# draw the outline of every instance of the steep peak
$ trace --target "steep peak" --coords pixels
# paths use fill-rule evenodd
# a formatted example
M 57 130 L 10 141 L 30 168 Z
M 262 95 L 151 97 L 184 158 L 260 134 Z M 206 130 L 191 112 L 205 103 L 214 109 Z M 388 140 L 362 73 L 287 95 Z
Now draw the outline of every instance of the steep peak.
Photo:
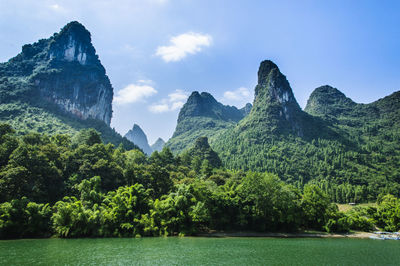
M 257 101 L 257 98 L 261 98 L 264 103 L 266 101 L 270 103 L 273 102 L 278 103 L 284 106 L 289 104 L 296 105 L 300 109 L 296 100 L 293 93 L 289 83 L 284 75 L 280 71 L 276 64 L 269 60 L 264 60 L 266 61 L 261 62 L 258 72 L 258 84 L 255 90 L 255 105 Z
M 100 65 L 99 61 L 94 48 L 91 42 L 91 34 L 83 25 L 76 21 L 73 21 L 64 26 L 61 31 L 53 36 L 54 40 L 51 44 L 50 49 L 49 57 L 54 60 L 58 60 L 71 62 L 76 61 L 83 65 L 91 63 Z
M 71 35 L 78 36 L 82 38 L 84 38 L 90 42 L 91 40 L 91 35 L 89 31 L 83 25 L 77 21 L 73 21 L 71 22 L 70 22 L 63 27 L 58 35 L 59 37 L 64 35 L 71 36 Z
M 144 151 L 143 152 L 149 155 L 152 153 L 152 150 L 148 143 L 147 137 L 143 130 L 141 129 L 139 125 L 135 124 L 134 124 L 131 130 L 128 131 L 124 137 L 135 144 L 140 148 Z
M 140 126 L 137 124 L 135 122 L 132 128 L 132 130 L 137 131 L 143 132 L 144 133 Z
M 357 104 L 350 99 L 351 98 L 346 97 L 344 93 L 333 87 L 328 85 L 324 85 L 317 88 L 312 92 L 306 106 L 305 111 L 313 115 L 338 115 L 345 112 L 350 111 Z
M 289 83 L 284 75 L 280 71 L 276 64 L 269 60 L 261 62 L 258 73 L 258 83 L 255 89 L 255 97 L 253 109 L 269 113 L 274 109 L 275 111 L 279 110 L 279 116 L 287 120 L 292 120 L 294 113 L 301 111 L 300 107 L 295 98 Z
M 251 111 L 243 120 L 239 125 L 239 130 L 246 130 L 250 127 L 258 127 L 263 134 L 275 134 L 287 133 L 294 134 L 298 136 L 302 136 L 306 133 L 303 121 L 304 115 L 295 98 L 289 83 L 285 76 L 280 71 L 276 64 L 269 60 L 266 60 L 261 63 L 258 72 L 258 83 L 255 88 L 255 97 Z
M 274 71 L 280 72 L 278 67 L 275 63 L 270 60 L 265 60 L 261 62 L 260 65 L 258 72 L 258 84 L 261 84 L 267 80 L 271 72 Z

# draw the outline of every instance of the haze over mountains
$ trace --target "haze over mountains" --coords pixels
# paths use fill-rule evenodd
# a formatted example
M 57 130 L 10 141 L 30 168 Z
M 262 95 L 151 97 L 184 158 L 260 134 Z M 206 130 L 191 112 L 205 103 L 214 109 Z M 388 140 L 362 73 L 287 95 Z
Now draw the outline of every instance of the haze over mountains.
M 287 78 L 272 61 L 267 60 L 260 63 L 254 101 L 241 109 L 220 103 L 210 93 L 194 91 L 179 112 L 175 132 L 165 145 L 177 154 L 187 151 L 194 156 L 193 147 L 203 147 L 207 154 L 218 154 L 221 162 L 214 165 L 236 170 L 268 171 L 291 183 L 300 186 L 309 181 L 317 180 L 329 183 L 330 188 L 337 186 L 356 186 L 361 192 L 383 186 L 388 188 L 398 186 L 400 179 L 400 91 L 370 104 L 357 104 L 338 90 L 328 85 L 317 88 L 311 95 L 304 111 L 300 108 Z M 91 42 L 90 34 L 79 22 L 72 22 L 51 37 L 23 47 L 21 53 L 7 62 L 0 64 L 0 121 L 10 123 L 21 135 L 31 130 L 48 134 L 65 133 L 76 134 L 80 129 L 93 127 L 102 133 L 103 139 L 116 145 L 122 144 L 127 150 L 138 146 L 148 155 L 164 146 L 164 141 L 160 140 L 150 147 L 145 134 L 136 124 L 124 139 L 109 126 L 112 115 L 113 88 Z

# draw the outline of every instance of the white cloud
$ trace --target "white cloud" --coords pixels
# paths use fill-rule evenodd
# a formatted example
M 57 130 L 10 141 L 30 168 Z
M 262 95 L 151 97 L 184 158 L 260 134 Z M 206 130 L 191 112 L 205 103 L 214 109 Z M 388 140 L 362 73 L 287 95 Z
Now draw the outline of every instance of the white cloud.
M 243 87 L 238 88 L 238 89 L 230 91 L 225 91 L 222 99 L 221 100 L 224 104 L 228 104 L 237 106 L 238 107 L 244 106 L 247 103 L 252 102 L 253 98 L 253 94 L 252 93 L 249 89 L 244 87 Z
M 168 104 L 164 103 L 166 104 L 161 103 L 159 104 L 154 104 L 150 106 L 149 105 L 149 110 L 154 113 L 161 113 L 169 111 L 169 107 Z
M 176 102 L 172 103 L 171 107 L 169 108 L 172 110 L 180 109 L 184 104 L 186 102 L 178 101 L 180 102 Z
M 65 13 L 67 10 L 66 8 L 58 4 L 52 4 L 48 6 L 52 11 L 61 13 Z
M 57 10 L 60 9 L 60 5 L 56 4 L 52 4 L 54 5 L 50 5 L 50 8 L 55 9 L 53 10 Z
M 242 99 L 247 99 L 251 97 L 251 93 L 249 89 L 244 87 L 241 87 L 233 91 L 228 91 L 224 92 L 224 98 L 228 100 L 239 101 L 244 100 Z
M 137 82 L 143 84 L 151 86 L 155 84 L 154 83 L 152 80 L 148 79 L 140 79 L 142 80 L 138 80 Z
M 176 90 L 175 92 L 168 94 L 168 97 L 163 99 L 159 102 L 151 105 L 149 106 L 149 110 L 154 113 L 162 113 L 179 109 L 183 106 L 185 102 L 188 97 L 188 93 L 182 90 Z
M 143 82 L 137 82 L 140 84 L 131 84 L 122 89 L 118 91 L 116 96 L 114 98 L 114 102 L 121 105 L 135 102 L 140 101 L 153 95 L 157 93 L 157 90 L 152 87 L 152 86 L 144 84 Z
M 188 97 L 188 93 L 182 90 L 176 90 L 175 92 L 171 93 L 168 95 L 168 99 L 170 102 L 174 102 L 185 101 Z
M 188 32 L 177 36 L 172 37 L 170 40 L 170 45 L 166 46 L 161 46 L 157 48 L 156 55 L 161 57 L 165 62 L 172 62 L 179 61 L 186 57 L 189 54 L 195 54 L 201 51 L 205 47 L 211 46 L 212 38 L 210 35 L 199 34 L 201 33 Z

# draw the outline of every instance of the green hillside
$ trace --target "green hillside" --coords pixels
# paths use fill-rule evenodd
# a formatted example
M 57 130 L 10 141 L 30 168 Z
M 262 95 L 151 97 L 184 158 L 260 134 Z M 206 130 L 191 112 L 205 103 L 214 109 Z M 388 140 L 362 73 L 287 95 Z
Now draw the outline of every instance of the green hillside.
M 175 131 L 172 137 L 166 144 L 174 153 L 179 153 L 192 146 L 197 138 L 204 136 L 208 137 L 212 144 L 216 137 L 228 128 L 232 127 L 246 115 L 251 107 L 251 105 L 246 105 L 246 107 L 240 110 L 233 106 L 227 106 L 217 102 L 211 94 L 204 92 L 200 93 L 194 91 L 180 111 Z
M 351 198 L 362 199 L 374 199 L 380 193 L 384 191 L 398 194 L 400 190 L 400 138 L 398 110 L 400 106 L 399 93 L 395 93 L 383 99 L 367 105 L 354 103 L 337 90 L 329 87 L 319 88 L 312 94 L 304 113 L 298 106 L 286 77 L 282 75 L 276 65 L 269 61 L 263 61 L 260 67 L 258 84 L 256 88 L 254 105 L 249 115 L 232 128 L 219 135 L 212 145 L 219 154 L 225 166 L 231 169 L 237 169 L 274 172 L 282 179 L 301 187 L 308 182 L 318 183 L 331 197 L 333 201 L 346 202 Z

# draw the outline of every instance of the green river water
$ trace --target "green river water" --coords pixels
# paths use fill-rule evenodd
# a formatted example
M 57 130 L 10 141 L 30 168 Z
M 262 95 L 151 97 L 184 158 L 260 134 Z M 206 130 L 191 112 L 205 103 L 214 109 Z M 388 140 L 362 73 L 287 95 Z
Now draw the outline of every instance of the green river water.
M 274 238 L 217 238 L 171 237 L 169 238 L 142 238 L 138 239 L 122 238 L 86 239 L 60 239 L 8 240 L 0 241 L 0 265 L 154 265 L 400 265 L 400 241 L 359 239 L 294 238 L 290 239 Z

